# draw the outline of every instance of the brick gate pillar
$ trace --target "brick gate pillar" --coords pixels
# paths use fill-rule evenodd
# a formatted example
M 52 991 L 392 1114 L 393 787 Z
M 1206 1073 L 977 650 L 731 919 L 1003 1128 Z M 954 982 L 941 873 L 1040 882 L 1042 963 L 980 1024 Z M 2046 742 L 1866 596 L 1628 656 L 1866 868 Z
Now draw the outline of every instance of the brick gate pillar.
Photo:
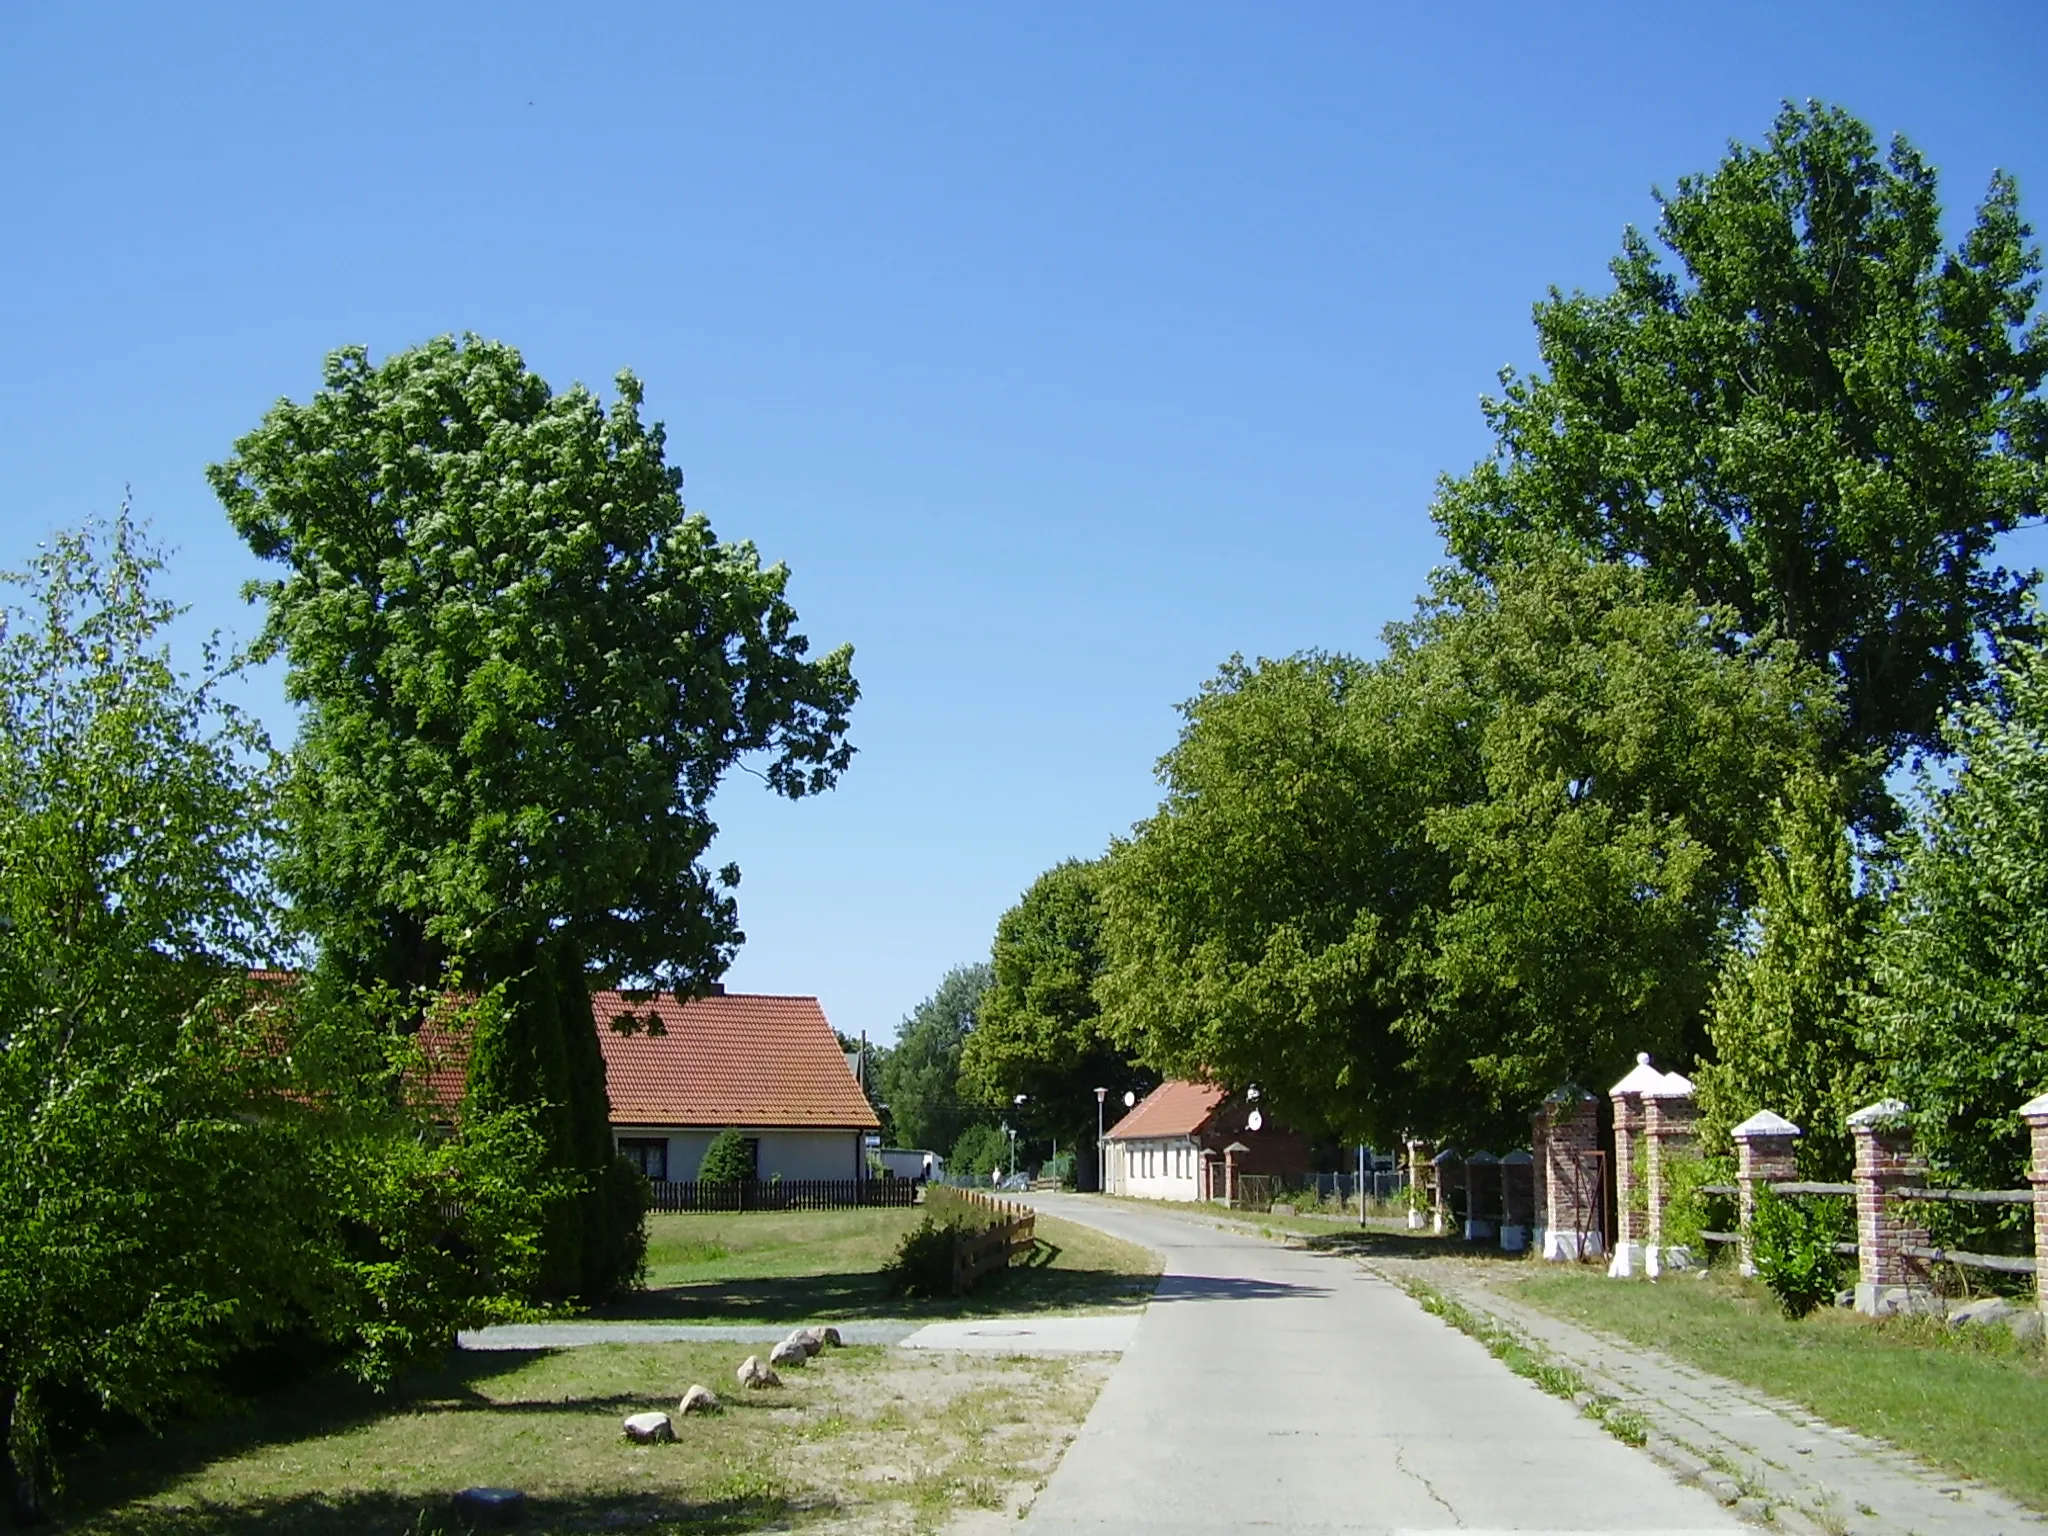
M 1410 1192 L 1407 1204 L 1406 1224 L 1409 1230 L 1418 1230 L 1425 1224 L 1420 1202 L 1430 1183 L 1430 1158 L 1433 1144 L 1428 1141 L 1410 1137 L 1405 1143 L 1407 1158 L 1408 1182 Z
M 1906 1121 L 1907 1106 L 1894 1098 L 1868 1105 L 1847 1119 L 1854 1141 L 1859 1280 L 1854 1292 L 1857 1311 L 1876 1316 L 1914 1308 L 1914 1289 L 1925 1287 L 1926 1265 L 1903 1252 L 1907 1246 L 1927 1246 L 1928 1234 L 1906 1203 L 1892 1198 L 1898 1190 L 1925 1185 L 1925 1166 L 1915 1155 L 1911 1130 Z
M 1544 1259 L 1574 1261 L 1599 1255 L 1605 1250 L 1601 1179 L 1598 1156 L 1598 1104 L 1592 1095 L 1572 1085 L 1555 1090 L 1543 1104 L 1548 1118 L 1544 1177 L 1547 1205 Z
M 1775 1182 L 1790 1182 L 1796 1175 L 1795 1143 L 1803 1134 L 1802 1129 L 1772 1111 L 1761 1110 L 1730 1130 L 1737 1149 L 1738 1215 L 1738 1252 L 1740 1272 L 1747 1277 L 1756 1274 L 1751 1235 L 1759 1189 Z
M 1666 1077 L 1652 1066 L 1648 1053 L 1639 1053 L 1631 1071 L 1608 1091 L 1613 1107 L 1615 1146 L 1613 1167 L 1616 1210 L 1615 1244 L 1608 1272 L 1611 1277 L 1628 1277 L 1645 1267 L 1645 1214 L 1636 1209 L 1636 1195 L 1645 1174 L 1636 1156 L 1636 1139 L 1645 1132 L 1645 1094 L 1662 1089 Z
M 1645 1255 L 1645 1273 L 1654 1278 L 1665 1269 L 1688 1269 L 1697 1257 L 1684 1247 L 1669 1245 L 1665 1235 L 1665 1218 L 1671 1193 L 1665 1172 L 1674 1152 L 1692 1143 L 1696 1118 L 1693 1083 L 1678 1073 L 1667 1073 L 1661 1091 L 1644 1094 L 1648 1228 Z
M 2044 1314 L 2048 1314 L 2048 1093 L 2044 1093 L 2022 1106 L 2019 1112 L 2028 1125 L 2031 1133 L 2031 1164 L 2028 1177 L 2033 1189 L 2034 1244 L 2036 1256 L 2036 1304 Z

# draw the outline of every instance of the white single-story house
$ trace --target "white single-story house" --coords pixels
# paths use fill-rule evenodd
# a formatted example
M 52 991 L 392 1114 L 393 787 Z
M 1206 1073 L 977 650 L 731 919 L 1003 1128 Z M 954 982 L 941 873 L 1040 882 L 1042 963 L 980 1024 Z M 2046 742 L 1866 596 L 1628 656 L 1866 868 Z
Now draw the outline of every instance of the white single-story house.
M 693 999 L 602 990 L 592 993 L 593 1016 L 605 1066 L 611 1125 L 616 1145 L 651 1181 L 692 1181 L 710 1141 L 723 1129 L 737 1129 L 748 1141 L 758 1179 L 857 1180 L 867 1177 L 866 1140 L 880 1125 L 816 997 L 723 993 Z M 420 1037 L 429 1057 L 429 1090 L 452 1110 L 463 1098 L 468 1048 L 467 1035 L 439 1033 L 430 1022 Z
M 691 1181 L 711 1141 L 722 1129 L 739 1129 L 753 1150 L 756 1178 L 792 1180 L 856 1180 L 866 1176 L 865 1137 L 880 1125 L 816 997 L 726 993 L 685 1000 L 661 993 L 650 1000 L 630 1000 L 619 992 L 599 991 L 591 997 L 605 1062 L 613 1132 L 619 1148 L 652 1180 Z M 612 1027 L 629 1010 L 638 1023 L 630 1034 Z
M 1227 1171 L 1301 1177 L 1310 1167 L 1307 1145 L 1299 1135 L 1271 1122 L 1255 1105 L 1214 1085 L 1168 1080 L 1140 1101 L 1102 1137 L 1104 1188 L 1110 1194 L 1188 1202 L 1226 1198 Z

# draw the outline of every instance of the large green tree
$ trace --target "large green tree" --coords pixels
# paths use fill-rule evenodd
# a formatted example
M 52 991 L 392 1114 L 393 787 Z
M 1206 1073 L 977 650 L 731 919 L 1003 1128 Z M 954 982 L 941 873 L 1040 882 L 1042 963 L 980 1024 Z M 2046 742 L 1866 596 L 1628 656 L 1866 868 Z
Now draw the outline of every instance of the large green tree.
M 467 986 L 504 988 L 508 1006 L 476 1043 L 472 1088 L 486 1108 L 531 1107 L 583 1194 L 561 1212 L 549 1242 L 551 1289 L 596 1295 L 628 1281 L 637 1265 L 637 1188 L 609 1149 L 602 1067 L 587 1000 L 590 971 L 692 990 L 720 975 L 740 941 L 731 864 L 714 873 L 701 862 L 716 830 L 708 803 L 727 770 L 753 756 L 774 790 L 794 798 L 828 789 L 848 764 L 847 713 L 857 694 L 846 647 L 812 660 L 785 593 L 787 574 L 686 511 L 660 426 L 642 423 L 640 384 L 622 373 L 610 410 L 585 388 L 556 393 L 507 345 L 445 337 L 373 364 L 362 348 L 333 353 L 310 401 L 280 401 L 209 475 L 237 531 L 286 573 L 255 588 L 267 607 L 265 639 L 287 659 L 286 687 L 303 712 L 289 795 L 290 847 L 278 875 L 332 970 L 401 987 L 442 986 L 454 968 Z
M 896 1043 L 882 1060 L 879 1084 L 895 1129 L 897 1145 L 948 1153 L 966 1128 L 989 1117 L 961 1088 L 961 1059 L 966 1040 L 976 1023 L 993 976 L 987 963 L 975 963 L 950 969 L 934 992 L 903 1020 Z
M 1954 773 L 1945 781 L 1922 777 L 1918 815 L 1901 839 L 1900 879 L 1879 930 L 1873 967 L 1871 1042 L 1892 1088 L 1914 1113 L 1921 1144 L 1947 1182 L 2011 1188 L 2027 1169 L 2026 1131 L 2015 1110 L 2048 1087 L 2048 862 L 2048 657 L 2039 643 L 2017 645 L 1999 673 L 1996 696 L 1958 709 L 1944 734 Z
M 1111 858 L 1104 904 L 1110 964 L 1098 989 L 1116 1037 L 1156 1067 L 1263 1089 L 1280 1113 L 1306 1127 L 1384 1144 L 1408 1130 L 1488 1141 L 1525 1134 L 1527 1110 L 1562 1079 L 1600 1080 L 1642 1049 L 1684 1061 L 1703 1045 L 1699 1021 L 1723 946 L 1743 905 L 1759 827 L 1784 775 L 1813 756 L 1830 712 L 1828 685 L 1783 649 L 1740 647 L 1729 615 L 1657 596 L 1642 572 L 1553 555 L 1482 582 L 1448 576 L 1417 620 L 1388 631 L 1389 654 L 1377 664 L 1317 655 L 1228 669 L 1188 706 L 1181 740 L 1162 763 L 1166 801 Z
M 1752 876 L 1756 895 L 1743 933 L 1727 955 L 1707 1017 L 1712 1059 L 1696 1068 L 1704 1135 L 1714 1151 L 1729 1150 L 1728 1130 L 1762 1108 L 1781 1114 L 1803 1128 L 1799 1151 L 1802 1170 L 1814 1178 L 1847 1178 L 1852 1160 L 1846 1116 L 1877 1096 L 1878 1078 L 1864 1041 L 1862 1009 L 1868 984 L 1871 943 L 1881 900 L 1880 869 L 1859 863 L 1849 824 L 1850 806 L 1840 783 L 1809 770 L 1794 774 L 1782 794 Z
M 1106 1032 L 1093 988 L 1104 966 L 1100 897 L 1101 863 L 1069 860 L 1042 874 L 998 923 L 992 953 L 992 982 L 962 1052 L 961 1074 L 970 1094 L 998 1107 L 1034 1140 L 1050 1139 L 1074 1147 L 1093 1140 L 1098 1111 L 1094 1089 L 1105 1088 L 1119 1108 L 1125 1090 L 1148 1088 L 1157 1077 L 1129 1061 Z
M 1934 172 L 1903 138 L 1881 151 L 1866 125 L 1837 108 L 1786 106 L 1762 146 L 1735 145 L 1713 173 L 1683 178 L 1660 202 L 1655 241 L 1628 231 L 1607 294 L 1553 293 L 1534 310 L 1541 371 L 1503 374 L 1503 393 L 1484 406 L 1498 443 L 1491 458 L 1440 491 L 1435 515 L 1455 556 L 1479 573 L 1518 559 L 1527 539 L 1567 535 L 1598 556 L 1640 564 L 1660 591 L 1729 607 L 1745 635 L 1779 634 L 1839 680 L 1845 702 L 1838 742 L 1843 762 L 1935 747 L 1942 711 L 1978 687 L 1987 642 L 2018 623 L 2031 580 L 1995 564 L 1998 536 L 2042 515 L 2048 473 L 2048 408 L 2039 391 L 2048 361 L 2048 322 L 2033 314 L 2041 267 L 2011 179 L 1998 175 L 1958 244 L 1945 245 Z

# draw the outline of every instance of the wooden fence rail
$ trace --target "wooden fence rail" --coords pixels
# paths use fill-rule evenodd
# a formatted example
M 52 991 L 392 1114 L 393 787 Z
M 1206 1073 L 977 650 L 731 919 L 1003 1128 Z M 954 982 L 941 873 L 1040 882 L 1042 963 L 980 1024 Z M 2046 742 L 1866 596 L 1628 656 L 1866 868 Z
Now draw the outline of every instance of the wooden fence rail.
M 876 1207 L 910 1207 L 917 1203 L 920 1182 L 908 1179 L 869 1179 L 865 1180 L 757 1180 L 724 1182 L 704 1181 L 650 1181 L 650 1209 L 665 1212 L 810 1211 Z
M 952 1261 L 952 1290 L 955 1295 L 963 1294 L 984 1276 L 1007 1267 L 1016 1258 L 1031 1252 L 1035 1244 L 1035 1213 L 1029 1206 L 1003 1201 L 977 1191 L 956 1189 L 948 1191 L 944 1199 L 969 1205 L 993 1218 L 990 1225 L 979 1231 L 963 1233 L 955 1238 Z

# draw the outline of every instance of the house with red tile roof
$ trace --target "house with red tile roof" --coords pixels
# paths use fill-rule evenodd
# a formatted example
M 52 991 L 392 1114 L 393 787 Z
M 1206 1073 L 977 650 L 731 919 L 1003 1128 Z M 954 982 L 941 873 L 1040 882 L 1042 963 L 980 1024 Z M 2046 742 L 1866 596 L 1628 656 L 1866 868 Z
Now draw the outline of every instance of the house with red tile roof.
M 1108 1193 L 1166 1200 L 1193 1201 L 1231 1198 L 1235 1177 L 1254 1173 L 1298 1180 L 1312 1167 L 1310 1147 L 1303 1136 L 1276 1123 L 1249 1098 L 1229 1094 L 1214 1085 L 1169 1079 L 1136 1104 L 1103 1136 L 1104 1186 Z
M 592 993 L 592 1006 L 605 1067 L 612 1128 L 618 1145 L 652 1180 L 691 1181 L 711 1140 L 724 1128 L 738 1129 L 751 1145 L 758 1178 L 851 1180 L 865 1177 L 865 1137 L 880 1126 L 816 997 L 721 992 L 698 998 L 602 990 Z M 460 1103 L 465 1079 L 467 1038 L 433 1031 L 431 1024 L 420 1035 L 430 1063 L 429 1089 L 445 1106 Z

